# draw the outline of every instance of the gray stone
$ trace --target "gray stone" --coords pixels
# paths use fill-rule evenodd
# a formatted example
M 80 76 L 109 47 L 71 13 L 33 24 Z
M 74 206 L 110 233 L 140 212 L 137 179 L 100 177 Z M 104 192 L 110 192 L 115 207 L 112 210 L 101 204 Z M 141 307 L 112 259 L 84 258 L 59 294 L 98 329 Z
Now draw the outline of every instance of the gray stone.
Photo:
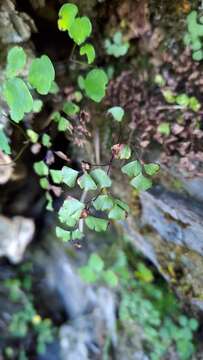
M 22 260 L 24 252 L 27 246 L 31 241 L 33 237 L 35 228 L 33 220 L 19 216 L 16 216 L 11 219 L 4 216 L 0 215 L 0 257 L 5 256 L 14 264 L 18 263 Z

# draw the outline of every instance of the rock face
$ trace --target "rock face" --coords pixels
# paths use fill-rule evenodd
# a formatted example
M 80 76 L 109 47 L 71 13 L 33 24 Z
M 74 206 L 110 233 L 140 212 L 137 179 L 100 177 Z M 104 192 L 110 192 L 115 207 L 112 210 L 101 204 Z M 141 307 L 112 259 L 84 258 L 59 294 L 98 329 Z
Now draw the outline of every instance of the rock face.
M 5 256 L 14 264 L 18 263 L 22 260 L 24 252 L 27 246 L 31 241 L 33 237 L 35 228 L 33 220 L 21 217 L 22 216 L 17 216 L 12 219 L 9 219 L 4 216 L 0 216 L 0 257 Z
M 195 179 L 195 183 L 190 179 L 184 178 L 182 182 L 183 192 L 173 190 L 169 190 L 165 187 L 160 185 L 155 187 L 149 192 L 140 193 L 140 202 L 141 208 L 140 219 L 136 222 L 132 216 L 124 225 L 133 242 L 142 252 L 146 256 L 156 265 L 159 270 L 174 286 L 178 293 L 188 299 L 190 303 L 196 304 L 203 309 L 203 260 L 203 210 L 202 193 L 197 201 L 197 187 L 193 184 L 198 184 L 198 189 L 202 179 Z M 186 193 L 184 189 L 190 190 L 190 194 Z
M 36 260 L 37 267 L 41 268 L 44 277 L 43 288 L 40 293 L 44 292 L 43 297 L 47 307 L 47 293 L 52 311 L 60 312 L 63 309 L 69 321 L 61 326 L 59 337 L 60 360 L 90 360 L 90 352 L 94 359 L 101 358 L 103 343 L 106 336 L 110 339 L 111 343 L 115 346 L 117 342 L 116 327 L 116 299 L 112 290 L 99 286 L 91 286 L 82 282 L 77 272 L 78 263 L 65 254 L 64 249 L 59 243 L 54 243 L 54 239 L 48 239 L 47 243 L 46 250 L 40 248 L 37 252 L 32 254 L 34 261 Z M 55 303 L 55 309 L 52 308 Z

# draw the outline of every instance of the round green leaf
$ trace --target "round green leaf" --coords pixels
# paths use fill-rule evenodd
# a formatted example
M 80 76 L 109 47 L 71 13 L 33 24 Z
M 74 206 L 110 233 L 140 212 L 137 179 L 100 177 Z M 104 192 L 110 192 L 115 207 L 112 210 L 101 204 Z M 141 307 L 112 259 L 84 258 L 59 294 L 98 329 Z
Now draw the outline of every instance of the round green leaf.
M 88 64 L 94 63 L 93 62 L 95 59 L 95 50 L 93 46 L 94 45 L 88 44 L 86 44 L 80 48 L 80 55 L 86 55 L 88 60 Z
M 28 113 L 32 111 L 33 105 L 33 100 L 27 86 L 23 80 L 19 78 L 11 78 L 13 79 L 9 79 L 4 83 L 3 92 L 4 97 L 10 109 L 10 113 L 12 120 L 18 123 L 19 122 L 23 119 L 25 113 Z
M 94 101 L 96 102 L 100 102 L 105 95 L 106 85 L 107 87 L 108 79 L 106 74 L 103 70 L 99 69 L 92 69 L 87 75 L 84 81 L 84 86 L 86 94 L 86 95 Z
M 71 26 L 69 30 L 69 35 L 74 41 L 77 45 L 81 45 L 90 35 L 92 31 L 92 26 L 90 21 L 88 17 L 84 16 L 85 17 L 79 17 L 75 19 Z
M 48 94 L 49 90 L 50 90 L 55 77 L 55 71 L 51 61 L 47 55 L 43 55 L 39 58 L 33 59 L 30 69 L 28 77 L 29 82 L 32 86 L 32 87 L 36 89 L 39 94 L 44 95 Z
M 108 113 L 110 113 L 116 121 L 121 122 L 123 118 L 124 114 L 124 112 L 123 108 L 119 106 L 117 106 L 110 108 L 108 111 Z
M 26 60 L 26 54 L 23 49 L 22 47 L 16 46 L 12 48 L 11 48 L 8 53 L 7 60 L 6 74 L 8 77 L 12 77 L 16 76 L 21 69 L 25 66 Z
M 75 20 L 75 18 L 78 12 L 78 8 L 75 4 L 67 3 L 69 4 L 65 4 L 60 8 L 59 15 L 58 26 L 59 30 L 64 31 L 69 30 Z

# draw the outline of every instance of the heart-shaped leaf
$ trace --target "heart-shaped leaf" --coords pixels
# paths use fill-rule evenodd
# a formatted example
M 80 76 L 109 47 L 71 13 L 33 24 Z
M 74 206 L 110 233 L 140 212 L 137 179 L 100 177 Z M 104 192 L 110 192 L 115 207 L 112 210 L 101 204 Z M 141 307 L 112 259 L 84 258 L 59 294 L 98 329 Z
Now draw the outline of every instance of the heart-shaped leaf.
M 106 74 L 103 70 L 99 69 L 94 69 L 89 72 L 84 80 L 84 86 L 86 94 L 86 95 L 94 101 L 96 102 L 100 102 L 105 95 L 106 88 L 108 81 L 107 75 Z
M 19 78 L 11 78 L 13 79 L 9 79 L 4 83 L 3 92 L 4 97 L 10 109 L 10 113 L 12 120 L 18 123 L 22 120 L 25 114 L 31 112 L 33 107 L 33 100 L 27 86 L 23 80 Z
M 39 58 L 33 59 L 30 69 L 28 77 L 29 82 L 32 86 L 32 87 L 36 89 L 39 94 L 44 95 L 48 94 L 50 90 L 55 77 L 55 71 L 51 61 L 47 55 L 43 55 Z
M 65 4 L 60 8 L 59 15 L 58 26 L 59 30 L 64 31 L 69 30 L 75 20 L 75 18 L 78 12 L 78 8 L 75 4 L 67 3 L 69 4 Z
M 85 42 L 85 41 L 90 35 L 92 31 L 92 25 L 88 17 L 84 16 L 85 17 L 79 17 L 75 19 L 71 26 L 69 30 L 69 35 L 74 41 L 77 45 L 80 45 Z
M 26 54 L 22 47 L 16 46 L 15 46 L 11 48 L 8 53 L 7 60 L 6 73 L 7 77 L 12 77 L 16 76 L 19 72 L 25 66 L 26 60 Z

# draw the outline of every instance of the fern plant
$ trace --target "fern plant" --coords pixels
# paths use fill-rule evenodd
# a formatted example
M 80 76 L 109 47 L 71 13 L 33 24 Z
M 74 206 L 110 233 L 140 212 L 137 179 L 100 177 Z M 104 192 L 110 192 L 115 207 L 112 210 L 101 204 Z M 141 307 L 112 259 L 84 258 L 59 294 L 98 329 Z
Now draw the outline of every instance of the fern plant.
M 67 166 L 67 156 L 58 150 L 57 155 L 64 160 L 64 166 L 60 169 L 52 169 L 50 157 L 52 144 L 51 136 L 47 133 L 41 136 L 31 128 L 26 131 L 26 139 L 29 144 L 38 144 L 48 150 L 46 158 L 34 163 L 34 171 L 38 174 L 40 185 L 45 191 L 47 200 L 47 210 L 53 210 L 53 193 L 57 196 L 61 196 L 61 186 L 66 186 L 70 189 L 70 193 L 64 201 L 58 212 L 58 218 L 60 225 L 56 227 L 56 234 L 62 241 L 81 239 L 84 235 L 84 225 L 91 230 L 98 232 L 106 231 L 110 221 L 118 220 L 124 220 L 129 211 L 128 205 L 120 199 L 114 196 L 112 192 L 112 180 L 113 162 L 120 162 L 120 169 L 123 176 L 127 176 L 132 187 L 139 191 L 145 191 L 152 186 L 151 177 L 157 173 L 160 165 L 152 163 L 146 165 L 137 159 L 133 159 L 133 153 L 130 144 L 120 143 L 112 144 L 109 153 L 109 160 L 106 165 L 98 164 L 81 163 L 81 169 L 77 169 Z M 16 123 L 21 123 L 28 113 L 40 111 L 43 105 L 42 101 L 36 98 L 38 93 L 43 96 L 56 90 L 54 65 L 46 54 L 33 60 L 29 68 L 27 77 L 22 77 L 22 71 L 26 64 L 26 54 L 21 47 L 17 46 L 9 51 L 7 59 L 6 78 L 3 88 L 3 96 L 9 108 L 11 120 Z M 88 39 L 92 32 L 92 25 L 90 19 L 85 16 L 79 16 L 79 9 L 75 4 L 67 3 L 62 6 L 59 12 L 58 29 L 67 33 L 74 43 L 73 51 L 79 46 L 79 54 L 86 57 L 87 69 L 91 63 L 91 68 L 84 77 L 80 76 L 79 83 L 84 96 L 96 103 L 100 103 L 105 96 L 108 81 L 108 77 L 104 70 L 93 65 L 96 55 L 94 47 Z M 74 124 L 73 119 L 78 116 L 81 110 L 77 104 L 68 100 L 60 111 L 54 112 L 51 117 L 52 122 L 56 124 L 59 131 L 72 133 Z M 120 127 L 125 117 L 125 112 L 119 105 L 106 110 L 106 112 Z M 3 129 L 0 129 L 0 147 L 3 152 L 11 153 L 9 142 Z M 81 196 L 78 200 L 73 195 L 76 186 L 81 192 Z M 123 161 L 128 162 L 123 165 Z

